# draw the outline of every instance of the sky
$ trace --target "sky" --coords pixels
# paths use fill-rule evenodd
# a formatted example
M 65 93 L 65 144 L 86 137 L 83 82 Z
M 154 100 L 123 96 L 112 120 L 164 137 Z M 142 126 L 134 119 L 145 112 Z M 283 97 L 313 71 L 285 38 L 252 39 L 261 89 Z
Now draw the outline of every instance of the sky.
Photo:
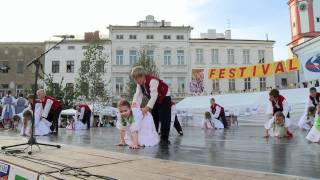
M 277 41 L 274 47 L 274 59 L 277 60 L 288 58 L 288 49 L 286 45 L 290 42 L 290 29 L 289 14 L 287 0 L 53 0 L 7 0 L 1 2 L 0 11 L 0 41 L 4 42 L 13 41 L 43 41 L 52 39 L 52 35 L 61 34 L 70 34 L 81 35 L 85 32 L 99 30 L 103 35 L 108 33 L 107 27 L 110 25 L 136 25 L 137 21 L 144 20 L 146 15 L 154 15 L 155 19 L 159 21 L 163 19 L 172 23 L 172 25 L 182 25 L 195 27 L 191 34 L 193 38 L 199 37 L 200 32 L 205 32 L 209 29 L 217 29 L 217 32 L 224 32 L 226 28 L 231 27 L 232 33 L 232 38 L 241 39 L 260 39 L 265 40 L 268 33 L 268 39 Z

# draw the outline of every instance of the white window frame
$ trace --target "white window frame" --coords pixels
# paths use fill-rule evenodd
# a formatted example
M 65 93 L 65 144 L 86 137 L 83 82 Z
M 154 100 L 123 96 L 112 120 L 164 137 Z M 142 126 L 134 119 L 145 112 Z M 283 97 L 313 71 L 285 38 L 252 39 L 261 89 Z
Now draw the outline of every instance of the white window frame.
M 171 65 L 171 50 L 164 50 L 164 65 Z
M 203 64 L 204 62 L 204 53 L 203 55 L 204 51 L 205 50 L 198 48 L 200 49 L 196 49 L 196 64 Z
M 137 63 L 138 59 L 137 50 L 129 50 L 129 61 L 130 65 L 133 65 Z
M 219 64 L 219 49 L 211 49 L 211 52 L 212 64 Z
M 116 51 L 116 65 L 124 65 L 124 50 L 119 49 L 117 50 Z M 120 53 L 121 52 L 123 53 Z
M 235 53 L 234 49 L 227 49 L 227 52 L 228 64 L 235 64 Z
M 248 49 L 244 49 L 243 52 L 243 64 L 250 64 L 250 50 Z
M 178 60 L 177 64 L 180 65 L 185 65 L 185 54 L 184 56 L 185 52 L 184 54 L 185 51 L 180 49 L 181 50 L 177 50 L 177 60 Z

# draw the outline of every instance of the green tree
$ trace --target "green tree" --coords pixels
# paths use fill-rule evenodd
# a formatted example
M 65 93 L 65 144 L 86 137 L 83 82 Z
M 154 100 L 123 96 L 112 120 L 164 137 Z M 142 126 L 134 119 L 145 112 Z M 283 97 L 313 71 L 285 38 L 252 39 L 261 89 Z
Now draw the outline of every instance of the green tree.
M 99 41 L 92 41 L 88 46 L 88 47 L 84 53 L 84 59 L 81 63 L 81 66 L 79 70 L 79 74 L 76 80 L 76 93 L 79 98 L 84 101 L 97 102 L 109 103 L 110 99 L 110 92 L 108 88 L 110 83 L 105 81 L 106 73 L 105 65 L 107 64 L 109 59 L 103 50 L 102 46 Z
M 147 73 L 158 77 L 159 75 L 159 71 L 157 67 L 155 62 L 154 61 L 149 59 L 149 58 L 146 54 L 145 50 L 141 50 L 139 53 L 139 59 L 137 63 L 132 66 L 134 67 L 139 66 L 143 66 Z M 133 97 L 136 90 L 136 84 L 131 76 L 130 76 L 126 86 L 127 94 L 127 98 L 131 100 Z M 129 73 L 130 75 L 131 71 L 131 69 Z M 145 103 L 145 100 L 144 101 Z

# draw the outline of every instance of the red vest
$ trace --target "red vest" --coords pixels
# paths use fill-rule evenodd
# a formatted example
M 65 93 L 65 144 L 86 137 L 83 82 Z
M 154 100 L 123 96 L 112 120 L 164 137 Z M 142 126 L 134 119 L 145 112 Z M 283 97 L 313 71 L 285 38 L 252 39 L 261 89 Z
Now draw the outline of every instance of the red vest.
M 316 97 L 313 97 L 309 96 L 309 98 L 315 107 L 320 103 L 320 93 L 318 93 L 317 92 Z
M 145 86 L 140 86 L 143 94 L 149 99 L 151 98 L 150 93 L 150 83 L 152 79 L 157 80 L 159 81 L 158 90 L 157 88 L 158 93 L 158 97 L 156 103 L 161 104 L 166 96 L 168 91 L 168 85 L 163 82 L 163 81 L 158 78 L 154 76 L 148 75 L 146 75 L 146 81 L 144 85 Z
M 80 106 L 79 104 L 80 112 L 83 107 L 85 108 L 85 112 L 91 112 L 91 110 L 88 105 L 84 104 L 81 104 Z
M 62 109 L 61 108 L 61 104 L 59 100 L 58 102 L 58 100 L 54 98 L 49 96 L 45 96 L 44 100 L 42 100 L 44 101 L 40 100 L 42 104 L 43 108 L 44 108 L 46 104 L 48 99 L 52 100 L 53 102 L 53 103 L 50 110 L 49 114 L 54 113 L 58 110 Z
M 283 109 L 283 101 L 286 99 L 281 95 L 279 95 L 278 99 L 278 103 L 279 107 L 276 107 L 276 103 L 273 101 L 271 101 L 273 109 L 273 113 L 274 115 L 277 111 L 281 111 L 282 113 Z
M 224 108 L 221 106 L 215 103 L 214 105 L 211 105 L 211 111 L 214 115 L 216 111 L 216 108 L 217 106 L 221 108 L 220 114 L 224 112 Z M 219 114 L 219 116 L 220 116 L 220 115 Z

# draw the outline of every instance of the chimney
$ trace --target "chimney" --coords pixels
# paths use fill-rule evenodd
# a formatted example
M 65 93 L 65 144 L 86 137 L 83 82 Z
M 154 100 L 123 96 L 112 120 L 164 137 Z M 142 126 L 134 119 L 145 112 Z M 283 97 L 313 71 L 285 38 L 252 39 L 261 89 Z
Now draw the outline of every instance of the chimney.
M 96 32 L 85 32 L 84 39 L 86 42 L 95 41 L 100 40 L 99 31 L 94 31 Z
M 165 20 L 161 20 L 161 27 L 165 27 Z

